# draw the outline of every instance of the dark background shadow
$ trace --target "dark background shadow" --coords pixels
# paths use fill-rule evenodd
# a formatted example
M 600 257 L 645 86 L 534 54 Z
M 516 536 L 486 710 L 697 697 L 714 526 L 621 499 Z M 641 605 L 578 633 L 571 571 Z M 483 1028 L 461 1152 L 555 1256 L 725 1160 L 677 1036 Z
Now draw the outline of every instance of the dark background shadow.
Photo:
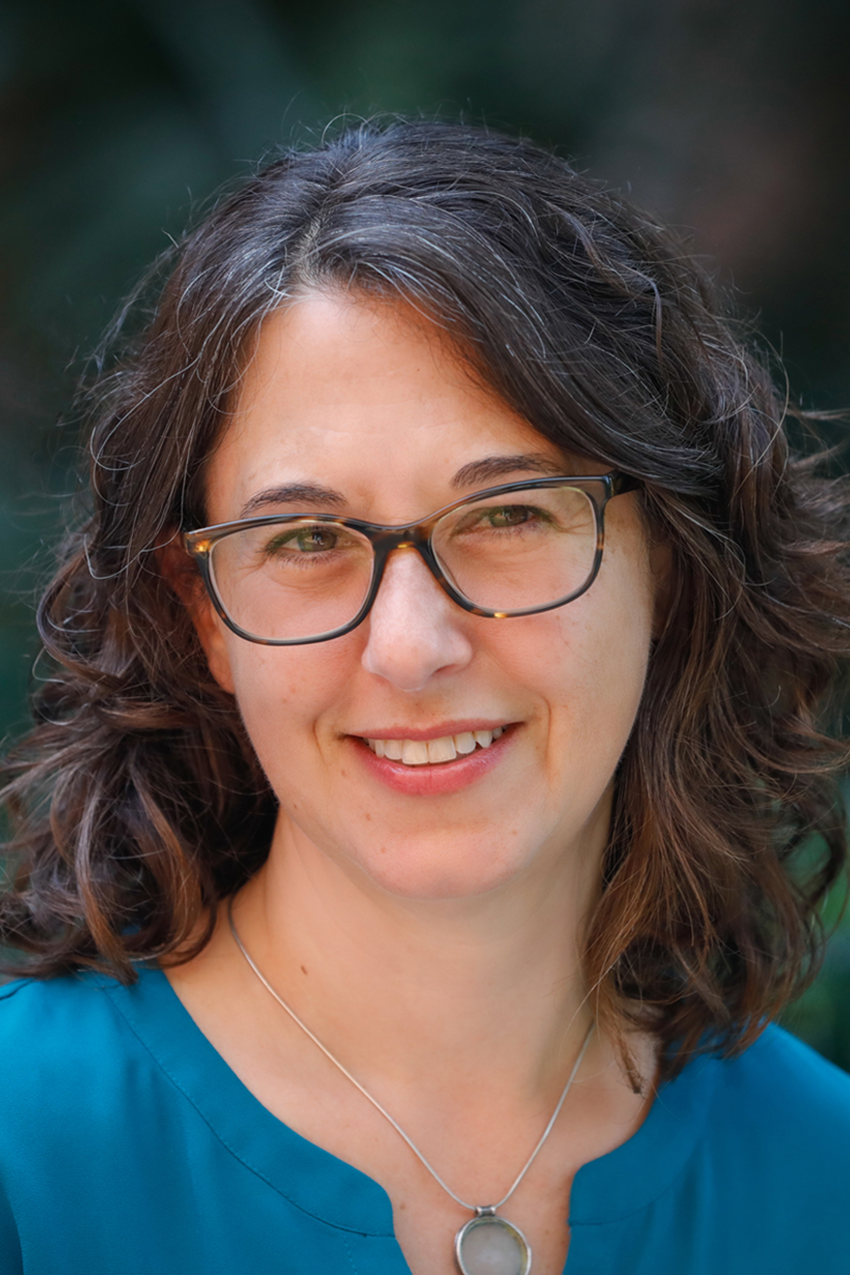
M 793 399 L 823 409 L 850 406 L 850 5 L 835 0 L 370 0 L 358 5 L 331 0 L 295 4 L 272 0 L 5 0 L 0 9 L 0 525 L 5 565 L 0 585 L 0 732 L 15 732 L 23 722 L 32 661 L 32 595 L 60 524 L 58 496 L 72 488 L 76 441 L 73 421 L 57 423 L 88 350 L 145 265 L 222 183 L 236 181 L 265 150 L 318 133 L 334 115 L 400 112 L 466 118 L 532 134 L 678 226 L 740 292 L 742 310 L 784 359 Z M 850 1069 L 850 937 L 838 934 L 819 982 L 795 1012 L 791 1025 Z M 846 426 L 832 425 L 833 440 L 842 439 Z

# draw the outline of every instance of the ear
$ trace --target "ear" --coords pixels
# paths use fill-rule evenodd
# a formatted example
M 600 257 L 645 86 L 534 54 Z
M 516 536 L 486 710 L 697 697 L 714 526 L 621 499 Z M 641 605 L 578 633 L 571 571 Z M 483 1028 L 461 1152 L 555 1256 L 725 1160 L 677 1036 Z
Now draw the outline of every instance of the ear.
M 168 533 L 156 543 L 156 558 L 161 575 L 186 609 L 205 653 L 209 669 L 214 679 L 226 691 L 234 695 L 235 689 L 230 665 L 226 629 L 216 612 L 207 594 L 194 562 L 181 543 L 179 533 Z
M 668 619 L 672 602 L 674 581 L 673 555 L 670 543 L 665 540 L 653 543 L 650 550 L 650 567 L 653 583 L 654 597 L 652 635 L 653 640 L 657 640 L 665 629 Z

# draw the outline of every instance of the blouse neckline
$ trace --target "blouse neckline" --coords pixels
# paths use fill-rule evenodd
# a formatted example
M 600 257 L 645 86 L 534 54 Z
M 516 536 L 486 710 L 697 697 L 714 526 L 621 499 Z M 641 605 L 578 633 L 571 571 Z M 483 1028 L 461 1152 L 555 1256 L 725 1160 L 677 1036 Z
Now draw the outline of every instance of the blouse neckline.
M 193 1107 L 228 1151 L 302 1211 L 332 1226 L 366 1235 L 393 1237 L 392 1205 L 384 1189 L 367 1175 L 287 1127 L 252 1094 L 200 1030 L 159 968 L 140 968 L 138 982 L 127 987 L 102 976 L 93 976 L 157 1066 Z M 687 1065 L 677 1079 L 661 1086 L 642 1125 L 625 1143 L 579 1169 L 571 1190 L 570 1226 L 618 1221 L 648 1206 L 678 1179 L 706 1124 L 720 1061 L 702 1055 Z

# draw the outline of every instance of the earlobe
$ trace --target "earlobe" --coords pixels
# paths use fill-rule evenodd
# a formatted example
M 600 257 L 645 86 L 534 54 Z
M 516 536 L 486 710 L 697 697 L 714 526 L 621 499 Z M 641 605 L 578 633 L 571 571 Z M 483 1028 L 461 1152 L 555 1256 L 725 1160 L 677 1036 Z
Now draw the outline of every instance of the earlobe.
M 657 641 L 667 625 L 673 593 L 673 557 L 671 547 L 665 540 L 653 545 L 650 552 L 650 567 L 653 583 L 653 609 L 652 640 Z
M 207 595 L 193 562 L 175 534 L 157 544 L 156 555 L 161 574 L 187 611 L 205 653 L 210 673 L 222 689 L 234 694 L 234 686 L 223 627 Z
M 235 691 L 224 628 L 209 599 L 199 587 L 192 603 L 186 606 L 205 653 L 209 669 L 213 677 L 220 687 L 233 695 Z

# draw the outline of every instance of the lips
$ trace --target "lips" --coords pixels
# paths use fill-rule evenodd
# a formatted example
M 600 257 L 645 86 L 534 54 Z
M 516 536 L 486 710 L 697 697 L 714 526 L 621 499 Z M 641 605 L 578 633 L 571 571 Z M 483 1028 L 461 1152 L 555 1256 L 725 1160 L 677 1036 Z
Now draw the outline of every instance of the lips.
M 348 737 L 366 771 L 383 786 L 410 797 L 430 797 L 447 796 L 459 792 L 490 774 L 511 749 L 522 724 L 516 722 L 500 723 L 481 719 L 449 722 L 428 730 L 405 732 L 400 727 L 385 735 L 379 729 Z
M 458 756 L 467 756 L 477 751 L 489 748 L 504 732 L 504 727 L 499 726 L 492 729 L 480 729 L 463 731 L 426 740 L 407 738 L 367 738 L 365 742 L 373 753 L 378 757 L 401 763 L 406 766 L 416 766 L 440 764 L 454 761 Z

